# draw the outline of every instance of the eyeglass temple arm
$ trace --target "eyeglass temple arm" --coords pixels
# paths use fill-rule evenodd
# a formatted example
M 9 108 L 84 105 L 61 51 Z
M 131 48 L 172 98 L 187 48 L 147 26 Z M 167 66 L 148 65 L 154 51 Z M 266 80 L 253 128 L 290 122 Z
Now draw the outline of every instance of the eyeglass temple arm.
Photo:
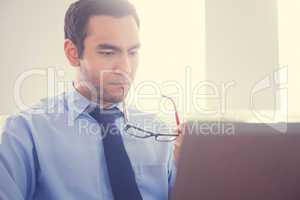
M 175 114 L 176 124 L 178 128 L 180 125 L 180 121 L 179 116 L 176 105 L 173 99 L 172 98 L 165 95 L 162 95 L 162 97 L 169 99 L 171 101 L 175 111 Z M 128 120 L 126 105 L 125 100 L 123 100 L 123 109 L 125 121 L 127 124 Z M 125 92 L 123 87 L 122 90 L 123 88 L 123 96 L 125 96 Z
M 162 95 L 162 97 L 166 98 L 172 102 L 175 112 L 175 116 L 177 128 L 178 127 L 180 126 L 180 121 L 178 113 L 175 102 L 174 101 L 172 98 L 165 95 Z

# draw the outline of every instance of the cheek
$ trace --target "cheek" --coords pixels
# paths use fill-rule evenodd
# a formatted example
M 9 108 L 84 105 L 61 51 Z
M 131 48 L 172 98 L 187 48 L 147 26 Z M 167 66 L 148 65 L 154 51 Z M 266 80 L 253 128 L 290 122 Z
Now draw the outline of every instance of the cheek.
M 133 65 L 136 69 L 138 67 L 139 63 L 139 56 L 138 56 L 134 58 L 133 57 L 132 63 L 132 67 Z
M 91 71 L 96 72 L 103 69 L 107 68 L 107 63 L 102 59 L 100 59 L 96 57 L 89 57 L 91 58 L 87 58 L 87 60 L 88 66 L 87 66 L 90 70 Z
M 111 68 L 112 68 L 110 64 L 106 62 L 102 59 L 92 58 L 88 58 L 85 63 L 85 67 L 87 72 L 90 76 L 91 77 L 97 78 L 99 79 L 103 77 L 107 76 L 108 73 L 111 72 Z
M 136 58 L 132 60 L 131 63 L 131 74 L 133 74 L 133 76 L 136 72 L 138 68 L 139 63 L 139 59 L 137 58 Z
M 137 71 L 138 69 L 138 65 L 134 65 L 136 66 L 132 67 L 132 71 L 130 73 L 131 78 L 134 79 Z
M 96 52 L 92 50 L 87 49 L 85 52 L 84 56 L 84 60 L 85 58 L 87 65 L 88 63 L 88 68 L 92 71 L 98 71 L 96 70 L 106 69 L 110 67 L 111 66 L 110 62 L 106 59 L 105 59 L 100 55 Z

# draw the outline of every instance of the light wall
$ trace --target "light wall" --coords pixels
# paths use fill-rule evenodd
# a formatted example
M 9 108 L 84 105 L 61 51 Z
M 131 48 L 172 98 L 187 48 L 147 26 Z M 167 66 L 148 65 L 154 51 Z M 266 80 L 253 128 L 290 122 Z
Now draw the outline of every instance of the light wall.
M 43 70 L 47 73 L 47 67 L 63 68 L 67 68 L 67 63 L 64 56 L 63 47 L 63 25 L 64 13 L 70 1 L 53 0 L 49 1 L 41 1 L 35 0 L 27 1 L 11 0 L 1 2 L 0 13 L 0 22 L 1 26 L 0 39 L 0 53 L 1 57 L 0 62 L 0 79 L 2 99 L 1 97 L 0 111 L 2 115 L 7 115 L 19 109 L 15 100 L 14 93 L 14 89 L 16 82 L 24 72 L 35 70 Z M 21 96 L 25 104 L 29 105 L 37 101 L 48 94 L 47 85 L 47 74 L 45 75 L 33 75 L 24 81 L 21 89 Z
M 300 100 L 300 84 L 299 80 L 300 72 L 300 28 L 299 24 L 300 14 L 300 1 L 288 0 L 278 0 L 278 11 L 279 15 L 278 19 L 279 31 L 279 58 L 280 64 L 288 66 L 288 89 L 289 97 L 288 102 L 289 116 L 291 121 L 298 121 L 300 118 L 300 108 L 299 104 Z
M 273 88 L 267 88 L 259 92 L 255 89 L 266 77 L 272 75 L 275 70 L 279 66 L 278 43 L 277 0 L 226 0 L 222 1 L 218 0 L 206 0 L 206 53 L 207 57 L 206 74 L 206 78 L 214 83 L 223 91 L 222 98 L 215 98 L 208 100 L 208 107 L 217 111 L 220 116 L 229 117 L 246 120 L 254 117 L 252 111 L 264 110 L 269 111 L 276 110 L 276 103 L 274 100 L 274 92 Z

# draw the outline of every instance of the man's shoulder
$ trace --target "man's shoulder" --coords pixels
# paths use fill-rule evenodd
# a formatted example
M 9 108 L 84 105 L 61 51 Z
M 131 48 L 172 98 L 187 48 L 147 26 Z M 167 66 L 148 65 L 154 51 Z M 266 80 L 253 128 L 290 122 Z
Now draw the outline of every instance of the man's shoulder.
M 51 116 L 51 115 L 56 114 L 56 115 L 63 112 L 58 112 L 64 110 L 64 93 L 51 97 L 45 97 L 41 99 L 37 102 L 28 107 L 13 113 L 7 117 L 2 128 L 7 129 L 15 127 L 26 127 L 30 125 L 33 121 L 44 119 Z
M 26 110 L 20 112 L 25 113 L 32 115 L 47 114 L 56 113 L 63 110 L 65 107 L 65 92 L 55 96 L 49 97 L 45 97 L 41 99 Z

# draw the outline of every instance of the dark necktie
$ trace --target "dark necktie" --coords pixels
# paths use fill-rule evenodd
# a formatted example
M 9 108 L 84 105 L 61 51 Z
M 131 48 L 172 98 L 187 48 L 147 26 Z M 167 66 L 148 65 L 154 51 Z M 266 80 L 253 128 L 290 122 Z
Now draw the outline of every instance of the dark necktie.
M 135 178 L 134 172 L 125 148 L 120 131 L 117 126 L 115 120 L 123 116 L 119 109 L 115 107 L 115 108 L 107 110 L 101 110 L 97 106 L 90 114 L 98 123 L 102 129 L 104 153 L 105 155 L 107 168 L 113 195 L 115 200 L 142 200 Z

